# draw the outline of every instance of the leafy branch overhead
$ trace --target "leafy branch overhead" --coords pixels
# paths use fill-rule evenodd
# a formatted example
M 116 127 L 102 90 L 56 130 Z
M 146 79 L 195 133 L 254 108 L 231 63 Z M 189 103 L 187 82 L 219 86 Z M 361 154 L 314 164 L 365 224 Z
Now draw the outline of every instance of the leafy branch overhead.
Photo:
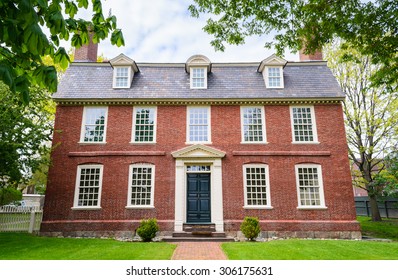
M 372 62 L 382 66 L 379 72 L 374 75 L 373 79 L 379 84 L 395 84 L 398 80 L 398 30 L 397 26 L 398 10 L 398 0 L 377 0 L 373 1 L 353 0 L 313 0 L 307 1 L 301 0 L 194 0 L 195 4 L 189 6 L 189 10 L 194 17 L 198 17 L 203 13 L 212 14 L 213 18 L 208 19 L 204 30 L 215 37 L 211 44 L 218 50 L 224 51 L 225 43 L 232 44 L 243 44 L 247 36 L 257 35 L 272 34 L 273 38 L 264 43 L 266 47 L 274 46 L 280 56 L 288 48 L 295 51 L 304 48 L 307 53 L 311 53 L 337 38 L 340 38 L 359 51 L 361 55 L 368 55 L 372 57 Z
M 53 92 L 57 90 L 57 73 L 56 69 L 43 63 L 41 57 L 48 55 L 58 64 L 65 69 L 69 62 L 69 57 L 65 49 L 60 46 L 60 40 L 71 40 L 72 46 L 78 48 L 89 42 L 89 32 L 93 32 L 93 41 L 97 43 L 111 35 L 111 44 L 119 46 L 125 45 L 121 30 L 117 28 L 116 17 L 111 15 L 105 18 L 103 14 L 101 0 L 91 0 L 91 6 L 88 0 L 57 0 L 53 1 L 45 0 L 22 0 L 18 1 L 2 0 L 0 4 L 0 79 L 14 92 L 19 92 L 25 101 L 29 101 L 29 87 L 34 84 Z M 89 6 L 93 13 L 91 21 L 74 18 L 80 9 L 89 9 Z M 45 36 L 44 30 L 48 30 L 50 37 Z

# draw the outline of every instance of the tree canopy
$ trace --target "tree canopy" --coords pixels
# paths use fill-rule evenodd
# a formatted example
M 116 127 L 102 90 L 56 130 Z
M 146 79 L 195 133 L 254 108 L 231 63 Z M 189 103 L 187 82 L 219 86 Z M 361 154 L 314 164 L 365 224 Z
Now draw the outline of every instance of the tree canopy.
M 204 30 L 215 37 L 211 44 L 218 50 L 225 50 L 225 44 L 243 44 L 247 36 L 269 34 L 274 35 L 272 40 L 264 43 L 266 47 L 274 46 L 280 56 L 288 48 L 294 51 L 304 49 L 306 53 L 312 53 L 336 38 L 340 38 L 360 52 L 361 55 L 367 55 L 372 57 L 372 62 L 383 66 L 371 78 L 379 84 L 395 84 L 398 80 L 398 27 L 397 23 L 398 13 L 398 0 L 377 0 L 373 1 L 353 0 L 251 0 L 194 0 L 195 4 L 188 6 L 192 16 L 197 17 L 202 13 L 214 14 L 215 19 L 208 19 Z
M 89 0 L 21 0 L 17 1 L 3 0 L 0 3 L 0 80 L 10 88 L 12 92 L 19 92 L 25 102 L 29 100 L 29 89 L 31 85 L 44 88 L 52 92 L 56 91 L 57 85 L 57 72 L 54 67 L 44 64 L 41 58 L 48 55 L 53 59 L 55 64 L 59 64 L 64 68 L 68 67 L 69 57 L 64 48 L 60 46 L 60 40 L 71 40 L 72 46 L 78 48 L 89 42 L 89 32 L 93 32 L 93 41 L 98 42 L 106 38 L 111 34 L 111 43 L 118 46 L 125 45 L 121 30 L 117 28 L 116 16 L 110 15 L 104 18 L 101 0 L 92 0 L 89 6 Z M 91 21 L 75 18 L 78 10 L 91 8 L 93 15 Z M 48 29 L 49 36 L 45 36 Z
M 370 202 L 373 220 L 381 220 L 377 205 L 377 197 L 382 196 L 386 185 L 382 183 L 381 176 L 386 168 L 393 164 L 387 164 L 386 155 L 395 150 L 395 146 L 397 142 L 398 136 L 396 129 L 398 125 L 398 99 L 396 96 L 397 88 L 392 88 L 386 85 L 373 85 L 370 80 L 373 75 L 379 71 L 380 66 L 372 63 L 371 58 L 360 54 L 354 49 L 343 49 L 337 44 L 326 48 L 326 57 L 328 60 L 328 64 L 346 96 L 346 100 L 343 104 L 345 119 L 349 156 L 354 165 L 357 174 L 353 174 L 356 179 L 354 182 L 358 186 L 367 190 Z M 349 61 L 341 62 L 348 52 L 353 58 Z

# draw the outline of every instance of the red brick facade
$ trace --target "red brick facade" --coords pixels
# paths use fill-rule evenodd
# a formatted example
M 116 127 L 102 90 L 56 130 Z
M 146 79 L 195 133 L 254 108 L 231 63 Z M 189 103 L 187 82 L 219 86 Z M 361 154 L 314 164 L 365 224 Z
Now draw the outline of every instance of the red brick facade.
M 241 132 L 240 105 L 211 105 L 211 142 L 209 146 L 226 153 L 222 160 L 222 191 L 224 230 L 234 235 L 245 216 L 257 216 L 260 220 L 263 231 L 271 235 L 302 237 L 318 237 L 357 238 L 359 233 L 359 226 L 356 220 L 342 109 L 339 102 L 325 104 L 315 103 L 314 108 L 319 144 L 292 144 L 292 134 L 290 108 L 288 104 L 274 105 L 264 105 L 267 144 L 241 144 Z M 170 153 L 189 146 L 186 142 L 187 109 L 186 105 L 157 105 L 157 127 L 156 144 L 131 144 L 133 110 L 133 106 L 119 105 L 108 105 L 106 144 L 79 144 L 84 106 L 57 105 L 55 132 L 53 142 L 54 148 L 47 189 L 43 222 L 41 228 L 42 234 L 83 235 L 110 235 L 120 232 L 133 232 L 141 219 L 155 217 L 158 221 L 162 232 L 166 234 L 174 231 L 175 203 L 176 160 Z M 78 164 L 103 164 L 103 177 L 100 210 L 72 210 L 74 199 Z M 322 168 L 323 186 L 326 209 L 297 209 L 298 203 L 295 170 L 295 165 L 302 163 L 319 164 Z M 128 190 L 129 165 L 133 163 L 150 163 L 156 166 L 153 209 L 126 209 Z M 270 195 L 272 202 L 272 209 L 244 209 L 243 165 L 249 163 L 263 163 L 269 166 Z

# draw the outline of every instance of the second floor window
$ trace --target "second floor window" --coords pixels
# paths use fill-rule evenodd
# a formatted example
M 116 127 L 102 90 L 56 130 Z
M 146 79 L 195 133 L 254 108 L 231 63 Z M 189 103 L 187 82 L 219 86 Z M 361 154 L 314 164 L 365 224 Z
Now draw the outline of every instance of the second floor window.
M 107 107 L 85 107 L 83 115 L 83 122 L 82 129 L 81 142 L 90 143 L 105 143 L 106 129 Z
M 265 143 L 265 123 L 264 112 L 263 107 L 241 107 L 241 113 L 242 135 L 242 142 L 247 143 Z
M 187 132 L 187 142 L 191 143 L 196 142 L 203 143 L 210 142 L 210 107 L 188 107 L 187 112 L 188 115 L 187 120 L 188 125 Z
M 156 108 L 154 107 L 142 108 L 144 107 L 134 107 L 133 128 L 133 142 L 152 143 L 156 142 Z
M 311 106 L 307 107 L 291 107 L 292 130 L 293 136 L 293 142 L 313 143 L 318 141 L 317 136 L 316 130 L 316 126 L 314 112 L 314 108 Z

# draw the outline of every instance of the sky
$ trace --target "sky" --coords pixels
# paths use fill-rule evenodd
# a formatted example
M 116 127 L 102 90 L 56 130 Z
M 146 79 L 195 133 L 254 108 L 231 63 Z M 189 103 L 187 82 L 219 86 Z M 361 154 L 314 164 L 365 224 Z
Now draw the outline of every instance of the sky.
M 156 62 L 185 63 L 190 56 L 197 54 L 205 55 L 213 62 L 259 62 L 276 52 L 264 48 L 265 38 L 253 37 L 246 39 L 246 44 L 239 46 L 226 45 L 225 52 L 215 51 L 210 44 L 212 37 L 203 31 L 208 15 L 201 16 L 199 19 L 191 17 L 187 7 L 194 1 L 188 0 L 102 0 L 104 16 L 108 15 L 109 11 L 117 17 L 118 28 L 122 29 L 125 41 L 125 47 L 112 46 L 109 39 L 100 42 L 98 53 L 106 58 L 111 59 L 122 53 L 138 62 Z M 284 58 L 288 60 L 298 61 L 298 55 L 286 52 Z M 79 16 L 89 19 L 89 14 Z

